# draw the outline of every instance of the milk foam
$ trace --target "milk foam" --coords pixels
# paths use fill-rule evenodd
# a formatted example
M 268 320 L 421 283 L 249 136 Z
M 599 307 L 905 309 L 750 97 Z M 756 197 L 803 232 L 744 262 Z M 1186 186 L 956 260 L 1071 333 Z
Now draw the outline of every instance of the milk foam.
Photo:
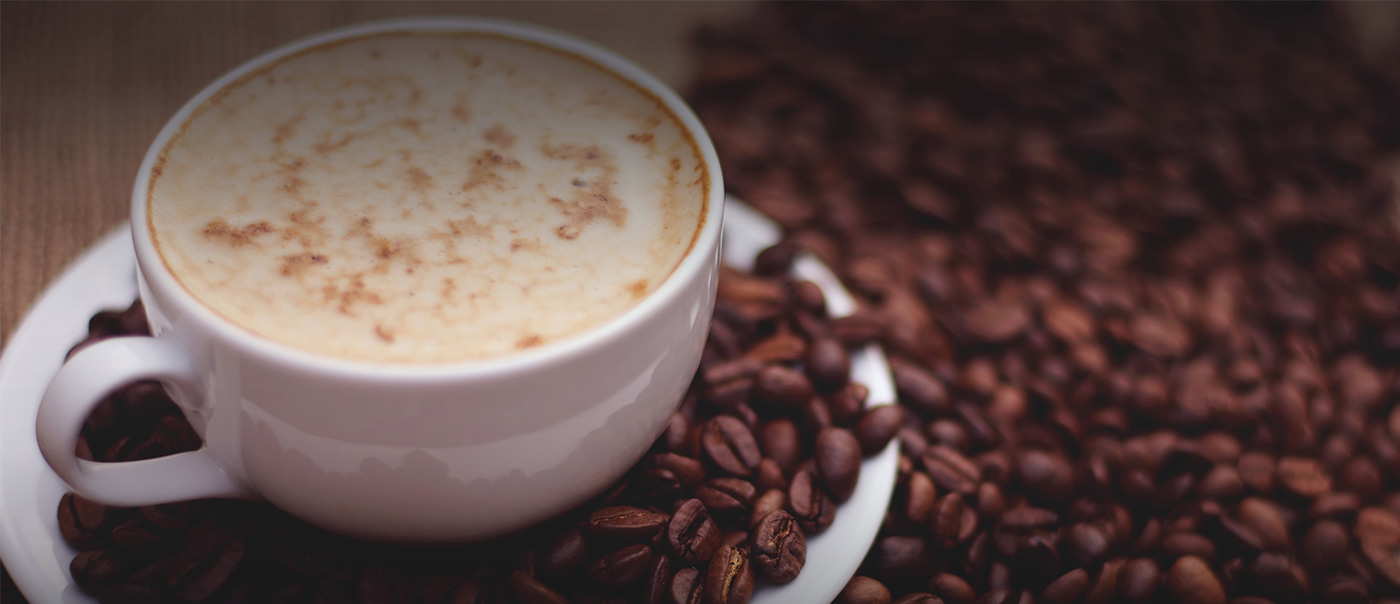
M 627 310 L 661 284 L 689 249 L 705 212 L 706 174 L 696 144 L 662 103 L 618 77 L 580 58 L 509 39 L 481 34 L 416 32 L 373 35 L 315 48 L 255 71 L 208 100 L 169 143 L 153 171 L 148 204 L 150 227 L 163 260 L 182 285 L 203 304 L 255 334 L 305 351 L 349 359 L 399 363 L 439 363 L 496 357 L 536 347 L 597 327 Z

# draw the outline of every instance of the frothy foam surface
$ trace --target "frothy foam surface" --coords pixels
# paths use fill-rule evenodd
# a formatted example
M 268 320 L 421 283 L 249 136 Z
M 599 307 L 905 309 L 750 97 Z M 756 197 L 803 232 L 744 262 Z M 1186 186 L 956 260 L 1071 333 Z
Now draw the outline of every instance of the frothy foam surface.
M 156 246 L 170 271 L 200 302 L 255 334 L 305 351 L 349 359 L 401 363 L 439 363 L 494 357 L 544 345 L 598 326 L 626 311 L 661 284 L 689 249 L 705 212 L 707 176 L 696 144 L 661 102 L 610 72 L 572 55 L 493 35 L 419 32 L 374 35 L 317 47 L 258 70 L 209 99 L 168 144 L 153 174 L 147 210 Z

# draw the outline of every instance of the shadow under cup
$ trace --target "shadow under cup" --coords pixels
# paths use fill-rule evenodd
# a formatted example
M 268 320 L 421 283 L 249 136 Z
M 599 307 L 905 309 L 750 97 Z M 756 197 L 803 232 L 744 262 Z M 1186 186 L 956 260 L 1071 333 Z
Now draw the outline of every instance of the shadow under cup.
M 577 506 L 613 483 L 643 455 L 664 428 L 692 380 L 707 335 L 717 283 L 724 192 L 713 146 L 697 118 L 676 94 L 632 63 L 586 42 L 534 27 L 490 20 L 418 19 L 375 23 L 329 32 L 280 48 L 229 73 L 196 96 L 166 125 L 145 156 L 133 195 L 132 216 L 140 292 L 155 338 L 110 339 L 81 351 L 56 376 L 40 407 L 40 448 L 60 476 L 79 494 L 111 505 L 142 505 L 205 497 L 261 497 L 300 518 L 336 532 L 377 540 L 439 542 L 487 539 L 519 530 Z M 578 56 L 629 81 L 662 104 L 690 136 L 703 169 L 705 208 L 690 248 L 662 284 L 619 317 L 584 332 L 518 354 L 480 361 L 429 365 L 398 365 L 334 359 L 276 344 L 240 328 L 196 300 L 167 269 L 148 229 L 147 195 L 157 157 L 199 106 L 243 75 L 284 56 L 346 38 L 395 31 L 478 32 L 520 40 Z M 78 427 L 101 396 L 126 382 L 161 378 L 206 444 L 201 450 L 144 462 L 97 464 L 72 458 Z

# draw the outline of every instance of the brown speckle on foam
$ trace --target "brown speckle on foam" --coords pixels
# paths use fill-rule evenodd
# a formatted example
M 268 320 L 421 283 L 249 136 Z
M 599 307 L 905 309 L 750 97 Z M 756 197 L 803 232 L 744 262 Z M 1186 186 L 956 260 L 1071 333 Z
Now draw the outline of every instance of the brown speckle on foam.
M 328 263 L 328 258 L 323 255 L 312 252 L 304 252 L 302 253 L 283 256 L 280 275 L 290 277 L 300 276 L 306 267 L 314 265 L 323 265 Z
M 350 144 L 357 136 L 355 133 L 344 133 L 338 141 L 332 142 L 328 140 L 314 145 L 315 152 L 321 155 L 327 155 L 332 152 L 343 148 Z
M 634 133 L 628 135 L 628 139 L 632 141 L 649 147 L 653 147 L 654 137 L 653 133 Z
M 343 289 L 333 284 L 328 284 L 322 288 L 322 293 L 326 302 L 334 302 L 339 313 L 351 316 L 357 316 L 353 309 L 360 304 L 383 305 L 383 298 L 376 292 L 368 291 L 361 277 L 355 276 L 348 285 Z
M 405 171 L 405 176 L 415 191 L 419 193 L 424 193 L 430 190 L 432 186 L 433 180 L 432 176 L 417 166 L 413 166 Z
M 491 235 L 491 229 L 490 225 L 484 225 L 471 216 L 458 220 L 449 220 L 447 224 L 451 233 L 455 237 L 465 236 L 474 237 L 486 237 Z
M 541 145 L 541 152 L 550 159 L 573 162 L 576 171 L 599 175 L 595 178 L 589 179 L 575 178 L 573 182 L 576 189 L 569 198 L 552 197 L 548 200 L 568 221 L 554 230 L 560 239 L 569 240 L 577 239 L 584 227 L 598 220 L 605 220 L 620 228 L 625 224 L 627 209 L 620 199 L 613 196 L 611 184 L 614 180 L 618 169 L 611 156 L 596 146 L 580 146 L 566 144 L 554 146 Z
M 517 138 L 513 133 L 500 124 L 495 124 L 482 135 L 486 141 L 504 148 L 509 148 L 514 145 Z
M 275 128 L 273 142 L 280 145 L 293 136 L 295 132 L 296 126 L 305 120 L 305 115 L 299 115 L 294 118 L 286 122 L 279 125 Z
M 450 110 L 451 115 L 457 120 L 463 123 L 470 123 L 470 113 L 467 108 L 465 102 L 459 100 L 459 101 L 452 106 Z
M 298 196 L 300 194 L 302 187 L 308 183 L 305 180 L 298 176 L 293 175 L 287 177 L 282 184 L 282 190 L 294 196 Z
M 487 149 L 472 157 L 467 181 L 460 187 L 464 191 L 468 191 L 484 185 L 494 186 L 498 189 L 504 189 L 505 179 L 502 175 L 502 171 L 517 171 L 522 169 L 520 162 L 514 158 L 506 156 L 496 151 Z
M 259 236 L 274 232 L 274 227 L 264 220 L 239 227 L 232 227 L 224 219 L 215 219 L 207 224 L 201 233 L 207 238 L 218 241 L 235 248 L 250 244 Z
M 376 324 L 374 331 L 376 337 L 386 343 L 390 343 L 394 342 L 394 333 L 386 328 L 381 324 Z
M 539 345 L 543 339 L 537 334 L 529 334 L 516 341 L 515 348 L 521 350 L 530 348 Z
M 411 132 L 416 135 L 421 135 L 421 124 L 418 120 L 411 118 L 404 118 L 394 122 L 400 127 Z M 417 90 L 414 94 L 420 94 Z M 415 103 L 417 101 L 410 101 Z
M 648 281 L 645 279 L 641 279 L 625 286 L 634 299 L 640 299 L 647 293 L 648 287 Z

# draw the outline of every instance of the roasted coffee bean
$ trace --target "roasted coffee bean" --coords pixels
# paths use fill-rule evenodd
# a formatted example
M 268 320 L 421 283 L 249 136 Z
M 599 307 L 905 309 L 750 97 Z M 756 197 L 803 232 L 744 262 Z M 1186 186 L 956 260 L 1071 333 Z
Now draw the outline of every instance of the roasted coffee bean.
M 1279 461 L 1277 470 L 1280 481 L 1289 491 L 1299 496 L 1309 498 L 1318 496 L 1331 489 L 1332 479 L 1315 459 L 1300 457 L 1285 457 Z
M 570 600 L 524 571 L 518 569 L 511 572 L 507 581 L 511 595 L 523 604 L 569 604 Z
M 951 409 L 951 402 L 944 386 L 936 377 L 924 370 L 908 364 L 894 363 L 891 368 L 900 401 L 923 413 L 931 414 L 944 413 Z
M 1270 596 L 1288 601 L 1296 600 L 1299 595 L 1308 593 L 1310 584 L 1305 570 L 1285 553 L 1267 552 L 1260 555 L 1247 565 L 1247 572 L 1257 586 Z
M 70 562 L 69 569 L 74 582 L 85 590 L 92 592 L 103 586 L 113 583 L 121 579 L 130 571 L 123 557 L 114 552 L 102 550 L 87 550 L 81 552 Z
M 358 602 L 365 604 L 407 604 L 413 600 L 411 588 L 406 577 L 396 570 L 379 567 L 370 567 L 361 572 L 357 584 L 357 590 Z
M 797 424 L 787 418 L 776 418 L 760 425 L 757 435 L 760 451 L 764 457 L 773 459 L 784 472 L 793 472 L 802 459 L 803 451 L 802 439 Z
M 722 471 L 735 476 L 747 477 L 753 474 L 762 456 L 753 434 L 743 422 L 732 416 L 720 414 L 702 426 L 701 441 L 706 458 Z
M 976 601 L 977 595 L 972 586 L 963 578 L 949 573 L 942 573 L 935 576 L 930 580 L 929 589 L 949 604 L 970 604 Z
M 171 541 L 169 535 L 155 530 L 143 519 L 138 518 L 128 521 L 116 526 L 111 529 L 111 538 L 114 545 L 121 550 L 137 551 L 148 550 L 167 544 Z
M 771 489 L 764 492 L 755 500 L 749 522 L 749 529 L 755 528 L 761 519 L 773 511 L 786 508 L 788 499 L 786 491 Z
M 833 338 L 817 338 L 808 346 L 805 367 L 805 371 L 812 384 L 824 391 L 833 391 L 846 383 L 850 374 L 850 358 L 844 346 Z
M 1225 591 L 1207 563 L 1198 557 L 1188 555 L 1177 559 L 1167 571 L 1167 586 L 1177 601 L 1204 604 L 1225 604 L 1227 599 Z
M 700 499 L 689 499 L 680 506 L 671 517 L 666 529 L 666 540 L 673 553 L 682 561 L 692 563 L 709 559 L 720 548 L 722 532 L 711 517 L 707 508 Z
M 83 549 L 96 540 L 106 520 L 106 506 L 86 499 L 68 492 L 60 500 L 57 514 L 59 530 L 65 541 L 74 548 Z
M 1104 528 L 1097 523 L 1089 522 L 1083 522 L 1071 526 L 1067 532 L 1065 542 L 1069 553 L 1082 564 L 1093 565 L 1103 560 L 1108 553 L 1110 548 L 1109 538 Z
M 1075 482 L 1072 466 L 1064 456 L 1044 451 L 1034 450 L 1024 450 L 1017 456 L 1015 474 L 1017 479 L 1030 496 L 1039 500 L 1061 503 L 1068 501 L 1075 493 Z
M 757 495 L 757 490 L 754 484 L 741 479 L 729 477 L 719 477 L 710 480 L 696 489 L 695 494 L 697 499 L 704 503 L 705 507 L 716 517 L 729 518 L 738 517 L 749 509 Z
M 176 561 L 170 570 L 167 581 L 175 596 L 181 600 L 195 602 L 204 600 L 222 588 L 237 569 L 243 558 L 245 550 L 242 538 L 231 530 L 207 525 L 202 525 L 192 530 L 184 547 L 175 557 Z
M 946 495 L 938 500 L 929 517 L 930 538 L 933 545 L 943 549 L 950 549 L 958 544 L 960 533 L 964 508 L 962 496 L 955 492 Z
M 1040 591 L 1039 600 L 1048 604 L 1072 604 L 1081 601 L 1089 587 L 1089 574 L 1081 568 L 1066 573 L 1048 584 Z
M 787 500 L 787 508 L 797 520 L 805 534 L 815 535 L 829 527 L 834 520 L 837 504 L 820 485 L 812 470 L 799 470 L 790 483 Z
M 1289 528 L 1275 505 L 1257 497 L 1248 497 L 1241 501 L 1236 512 L 1237 517 L 1241 523 L 1247 526 L 1259 537 L 1261 545 L 1266 549 L 1281 550 L 1289 548 Z
M 927 575 L 933 559 L 926 540 L 921 537 L 907 536 L 887 536 L 876 540 L 867 556 L 870 572 L 874 577 L 887 583 L 905 581 Z
M 872 578 L 858 575 L 852 578 L 837 596 L 836 604 L 891 604 L 891 593 L 885 585 Z
M 704 596 L 704 575 L 696 568 L 687 567 L 678 569 L 674 575 L 670 587 L 670 604 L 701 604 Z
M 932 594 L 924 592 L 917 592 L 906 594 L 892 601 L 892 604 L 946 604 L 943 600 Z
M 779 411 L 789 411 L 798 408 L 812 398 L 814 391 L 812 384 L 803 373 L 780 365 L 768 365 L 755 378 L 753 394 L 757 402 Z
M 1134 558 L 1125 562 L 1119 571 L 1117 579 L 1118 594 L 1124 601 L 1136 604 L 1150 602 L 1157 592 L 1160 570 L 1156 562 L 1147 558 Z
M 602 584 L 615 587 L 630 585 L 647 575 L 651 568 L 653 560 L 652 548 L 644 544 L 634 544 L 606 554 L 589 565 L 588 570 L 590 577 Z
M 1211 540 L 1201 535 L 1188 532 L 1176 532 L 1164 536 L 1161 542 L 1160 549 L 1171 559 L 1179 558 L 1185 556 L 1192 556 L 1200 559 L 1208 563 L 1214 562 L 1217 557 L 1217 551 L 1215 543 Z
M 983 477 L 979 467 L 957 451 L 943 445 L 932 445 L 924 451 L 922 459 L 924 468 L 938 487 L 969 496 L 975 493 L 977 485 Z
M 816 437 L 814 451 L 817 473 L 826 489 L 838 501 L 844 501 L 854 493 L 859 479 L 862 459 L 860 446 L 855 436 L 849 430 L 833 427 L 822 430 Z
M 1344 560 L 1351 545 L 1347 530 L 1341 523 L 1325 519 L 1315 523 L 1307 530 L 1299 544 L 1298 553 L 1301 563 L 1315 575 L 1327 575 L 1336 570 Z
M 805 564 L 807 548 L 806 538 L 796 520 L 784 510 L 777 510 L 768 514 L 761 519 L 754 530 L 752 552 L 754 563 L 762 577 L 776 584 L 785 584 L 794 580 Z
M 856 426 L 855 433 L 863 454 L 867 456 L 875 455 L 884 449 L 903 425 L 903 410 L 895 405 L 880 405 L 871 407 L 864 412 Z
M 675 571 L 675 564 L 670 557 L 657 551 L 653 557 L 651 565 L 643 580 L 641 604 L 670 604 L 670 593 Z
M 786 491 L 789 485 L 783 471 L 775 461 L 770 458 L 763 458 L 760 462 L 753 483 L 757 492 L 772 490 Z
M 588 555 L 587 542 L 582 530 L 574 527 L 561 532 L 537 562 L 539 572 L 548 575 L 563 575 L 581 567 L 587 562 Z
M 827 406 L 833 422 L 837 425 L 845 427 L 851 427 L 859 421 L 865 409 L 869 391 L 867 387 L 858 383 L 849 383 L 836 390 L 826 397 Z
M 755 588 L 757 575 L 753 570 L 747 552 L 740 548 L 726 545 L 721 547 L 711 559 L 704 576 L 704 600 L 706 604 L 746 604 L 751 598 Z
M 772 277 L 786 274 L 791 268 L 794 260 L 801 251 L 801 246 L 791 239 L 785 239 L 764 249 L 757 254 L 754 261 L 754 275 L 766 277 Z
M 587 525 L 589 534 L 602 539 L 607 539 L 640 542 L 648 540 L 666 526 L 670 520 L 666 515 L 650 511 L 646 509 L 628 506 L 613 506 L 600 509 L 590 514 Z
M 442 575 L 432 575 L 420 582 L 422 604 L 476 604 L 481 593 L 478 581 L 469 577 Z

